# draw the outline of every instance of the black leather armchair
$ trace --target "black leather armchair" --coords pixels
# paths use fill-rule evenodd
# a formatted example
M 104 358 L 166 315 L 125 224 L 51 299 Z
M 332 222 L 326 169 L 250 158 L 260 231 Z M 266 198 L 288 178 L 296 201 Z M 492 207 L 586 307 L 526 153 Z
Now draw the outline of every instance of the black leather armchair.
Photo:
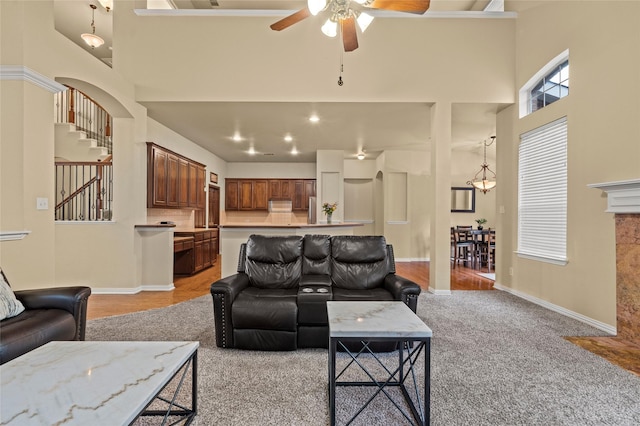
M 15 291 L 16 298 L 21 301 L 25 308 L 23 312 L 16 316 L 0 321 L 0 364 L 3 364 L 19 356 L 51 341 L 85 340 L 87 303 L 92 290 L 88 287 L 61 287 L 55 288 Z
M 392 248 L 382 236 L 328 236 L 324 235 L 288 236 L 270 236 L 252 235 L 241 248 L 238 266 L 238 273 L 215 282 L 210 286 L 213 301 L 216 344 L 220 347 L 262 350 L 294 350 L 299 347 L 328 347 L 328 326 L 326 300 L 368 301 L 395 300 L 404 302 L 415 312 L 420 288 L 416 283 L 395 274 L 395 264 Z

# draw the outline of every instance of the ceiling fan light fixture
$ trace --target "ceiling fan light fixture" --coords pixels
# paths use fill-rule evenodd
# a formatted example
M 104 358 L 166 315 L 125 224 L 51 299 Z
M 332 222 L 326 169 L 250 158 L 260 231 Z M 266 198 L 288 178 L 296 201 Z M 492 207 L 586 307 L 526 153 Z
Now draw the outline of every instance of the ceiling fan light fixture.
M 338 28 L 337 22 L 333 21 L 330 17 L 321 28 L 321 30 L 326 36 L 331 37 L 336 37 L 337 35 L 337 26 Z
M 364 12 L 361 12 L 357 19 L 357 22 L 360 29 L 363 34 L 368 27 L 372 22 L 373 22 L 374 18 L 373 16 L 368 14 Z
M 93 49 L 101 46 L 104 44 L 104 40 L 100 37 L 95 34 L 95 11 L 97 7 L 93 4 L 89 4 L 92 10 L 92 22 L 91 20 L 92 33 L 85 33 L 81 34 L 81 38 Z
M 307 0 L 307 2 L 308 8 L 311 14 L 315 16 L 316 15 L 326 7 L 326 0 Z
M 365 159 L 365 155 L 364 153 L 360 153 L 357 155 L 357 159 L 359 160 L 363 160 Z

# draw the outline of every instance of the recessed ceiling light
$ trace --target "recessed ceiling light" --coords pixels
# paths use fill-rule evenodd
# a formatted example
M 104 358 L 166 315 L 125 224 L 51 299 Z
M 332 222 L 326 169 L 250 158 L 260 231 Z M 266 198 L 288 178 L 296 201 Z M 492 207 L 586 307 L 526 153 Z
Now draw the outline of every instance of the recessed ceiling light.
M 318 116 L 314 114 L 315 115 L 313 115 L 309 117 L 309 121 L 313 122 L 315 123 L 320 121 L 318 120 L 320 120 Z
M 252 147 L 251 146 L 247 152 L 250 155 L 255 155 L 256 153 L 255 149 Z
M 292 147 L 291 154 L 293 155 L 297 155 L 298 153 L 297 149 L 294 147 L 293 149 Z
M 360 153 L 357 155 L 357 159 L 360 160 L 364 160 L 365 156 L 365 154 L 364 153 Z
M 285 141 L 288 142 L 292 142 L 293 139 L 291 135 L 286 135 L 284 138 Z
M 242 141 L 242 138 L 239 133 L 236 132 L 233 136 L 232 139 L 234 142 L 238 142 Z

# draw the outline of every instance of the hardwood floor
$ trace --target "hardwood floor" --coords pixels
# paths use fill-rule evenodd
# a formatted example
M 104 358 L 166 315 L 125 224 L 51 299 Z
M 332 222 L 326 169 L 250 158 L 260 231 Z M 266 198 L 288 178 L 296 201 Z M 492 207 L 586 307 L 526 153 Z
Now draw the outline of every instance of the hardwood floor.
M 220 268 L 221 262 L 219 258 L 215 266 L 189 277 L 175 277 L 174 282 L 175 290 L 171 291 L 142 292 L 137 294 L 127 295 L 116 295 L 94 294 L 89 298 L 87 318 L 93 319 L 164 307 L 175 304 L 208 294 L 211 283 L 220 278 Z M 451 290 L 493 290 L 493 281 L 478 275 L 476 270 L 463 267 L 458 267 L 451 270 Z M 429 262 L 397 262 L 396 267 L 397 274 L 412 280 L 419 284 L 425 291 L 428 287 L 429 275 Z

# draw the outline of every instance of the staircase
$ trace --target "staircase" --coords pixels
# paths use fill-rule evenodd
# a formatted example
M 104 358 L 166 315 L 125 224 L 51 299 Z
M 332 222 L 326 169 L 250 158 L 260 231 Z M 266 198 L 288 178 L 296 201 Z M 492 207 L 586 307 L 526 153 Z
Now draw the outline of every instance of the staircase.
M 108 148 L 103 146 L 98 146 L 98 139 L 88 138 L 86 131 L 77 130 L 75 124 L 65 123 L 55 123 L 55 149 L 54 151 L 57 161 L 77 161 L 81 162 L 92 161 L 103 161 L 109 154 Z
M 113 181 L 111 126 L 111 116 L 98 104 L 79 90 L 69 87 L 68 91 L 59 93 L 56 98 L 55 149 L 55 221 L 112 221 Z

